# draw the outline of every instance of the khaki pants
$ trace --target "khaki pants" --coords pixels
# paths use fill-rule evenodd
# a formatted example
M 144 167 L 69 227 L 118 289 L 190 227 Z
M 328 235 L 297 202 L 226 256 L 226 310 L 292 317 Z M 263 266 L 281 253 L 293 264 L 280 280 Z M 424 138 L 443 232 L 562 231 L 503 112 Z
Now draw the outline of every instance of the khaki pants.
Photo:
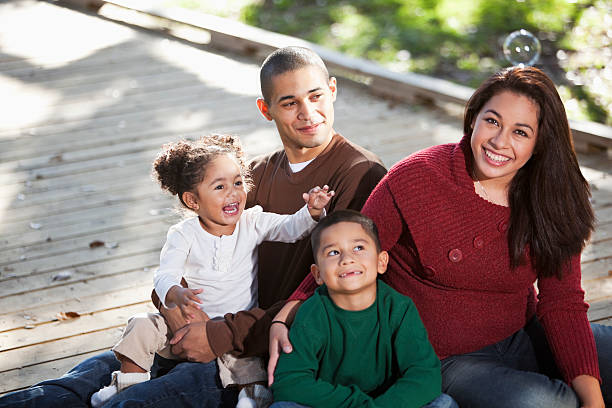
M 165 358 L 177 360 L 181 358 L 171 353 L 169 341 L 173 336 L 163 317 L 158 313 L 143 313 L 131 317 L 119 342 L 111 350 L 128 358 L 145 370 L 150 371 L 156 353 Z M 254 357 L 242 358 L 237 358 L 229 354 L 225 354 L 217 359 L 221 381 L 224 387 L 234 384 L 242 385 L 258 382 L 265 382 L 267 378 L 262 359 Z

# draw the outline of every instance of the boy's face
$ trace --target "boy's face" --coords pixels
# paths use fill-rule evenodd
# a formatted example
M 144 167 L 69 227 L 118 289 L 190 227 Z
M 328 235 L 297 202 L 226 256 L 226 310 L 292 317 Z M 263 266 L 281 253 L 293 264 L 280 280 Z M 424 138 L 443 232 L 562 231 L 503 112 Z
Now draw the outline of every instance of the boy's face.
M 311 271 L 319 285 L 325 283 L 332 299 L 339 307 L 350 310 L 355 310 L 351 306 L 363 299 L 366 308 L 372 304 L 376 296 L 376 285 L 377 275 L 385 272 L 388 260 L 388 255 L 386 251 L 378 252 L 374 241 L 366 232 L 360 224 L 352 222 L 341 222 L 327 228 L 321 233 L 319 249 L 315 255 L 316 265 L 311 265 Z
M 272 78 L 271 96 L 268 104 L 262 99 L 258 99 L 258 106 L 261 112 L 267 119 L 275 122 L 288 157 L 291 162 L 301 162 L 313 159 L 327 146 L 333 135 L 334 110 L 333 106 L 336 96 L 336 81 L 333 77 L 328 80 L 322 70 L 316 66 L 309 65 L 297 70 L 286 72 Z

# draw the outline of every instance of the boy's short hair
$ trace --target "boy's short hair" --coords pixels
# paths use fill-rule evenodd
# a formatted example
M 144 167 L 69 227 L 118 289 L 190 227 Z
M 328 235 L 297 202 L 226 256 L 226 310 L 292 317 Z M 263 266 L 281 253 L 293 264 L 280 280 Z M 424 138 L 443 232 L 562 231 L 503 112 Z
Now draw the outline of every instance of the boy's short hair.
M 262 95 L 265 102 L 269 104 L 272 92 L 272 78 L 283 73 L 297 70 L 307 66 L 315 66 L 321 69 L 327 80 L 329 80 L 329 73 L 323 61 L 320 56 L 310 49 L 304 47 L 292 46 L 278 49 L 270 54 L 263 63 L 260 70 L 260 83 Z
M 320 238 L 323 231 L 328 228 L 336 224 L 343 222 L 351 222 L 361 225 L 364 230 L 373 240 L 375 244 L 377 252 L 381 252 L 381 247 L 377 228 L 374 222 L 370 218 L 359 212 L 348 209 L 344 209 L 340 210 L 337 210 L 326 216 L 316 225 L 311 234 L 311 244 L 316 262 L 317 252 L 320 246 Z

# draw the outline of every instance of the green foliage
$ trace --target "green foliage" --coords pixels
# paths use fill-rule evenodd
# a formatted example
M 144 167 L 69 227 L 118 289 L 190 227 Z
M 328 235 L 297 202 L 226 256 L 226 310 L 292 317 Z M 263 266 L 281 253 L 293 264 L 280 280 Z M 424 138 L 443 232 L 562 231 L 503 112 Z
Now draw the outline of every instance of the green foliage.
M 612 107 L 609 94 L 592 97 L 588 87 L 579 90 L 566 78 L 565 71 L 572 70 L 577 76 L 590 64 L 603 70 L 610 61 L 597 53 L 585 64 L 570 68 L 559 64 L 557 53 L 559 49 L 579 51 L 584 48 L 593 46 L 610 47 L 610 38 L 607 34 L 611 27 L 612 3 L 607 0 L 315 0 L 230 0 L 244 4 L 239 15 L 242 21 L 268 30 L 299 37 L 353 56 L 375 60 L 393 70 L 401 72 L 412 71 L 439 77 L 474 87 L 496 70 L 510 64 L 502 57 L 501 46 L 503 40 L 510 32 L 520 29 L 528 29 L 542 41 L 543 51 L 539 64 L 558 84 L 566 86 L 572 96 L 582 100 L 575 106 L 586 106 L 586 117 L 604 122 L 609 121 L 609 112 Z M 168 0 L 178 2 L 204 4 L 215 1 Z M 593 36 L 593 26 L 602 28 L 597 36 Z

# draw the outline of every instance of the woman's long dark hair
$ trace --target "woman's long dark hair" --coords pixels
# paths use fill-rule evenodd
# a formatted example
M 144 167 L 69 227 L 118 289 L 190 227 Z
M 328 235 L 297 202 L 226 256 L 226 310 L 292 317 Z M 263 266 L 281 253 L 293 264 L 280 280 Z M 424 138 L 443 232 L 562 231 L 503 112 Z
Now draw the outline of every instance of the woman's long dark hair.
M 507 91 L 526 96 L 538 106 L 538 130 L 536 144 L 532 157 L 516 174 L 512 180 L 509 189 L 510 223 L 508 231 L 508 239 L 511 267 L 516 268 L 529 256 L 539 277 L 557 276 L 560 280 L 565 265 L 573 255 L 581 252 L 594 227 L 594 215 L 589 201 L 590 189 L 580 170 L 574 150 L 569 125 L 564 107 L 553 82 L 539 69 L 531 67 L 513 67 L 498 72 L 483 83 L 470 98 L 464 114 L 464 133 L 472 137 L 472 123 L 486 102 L 500 92 Z M 469 163 L 474 162 L 470 154 Z

